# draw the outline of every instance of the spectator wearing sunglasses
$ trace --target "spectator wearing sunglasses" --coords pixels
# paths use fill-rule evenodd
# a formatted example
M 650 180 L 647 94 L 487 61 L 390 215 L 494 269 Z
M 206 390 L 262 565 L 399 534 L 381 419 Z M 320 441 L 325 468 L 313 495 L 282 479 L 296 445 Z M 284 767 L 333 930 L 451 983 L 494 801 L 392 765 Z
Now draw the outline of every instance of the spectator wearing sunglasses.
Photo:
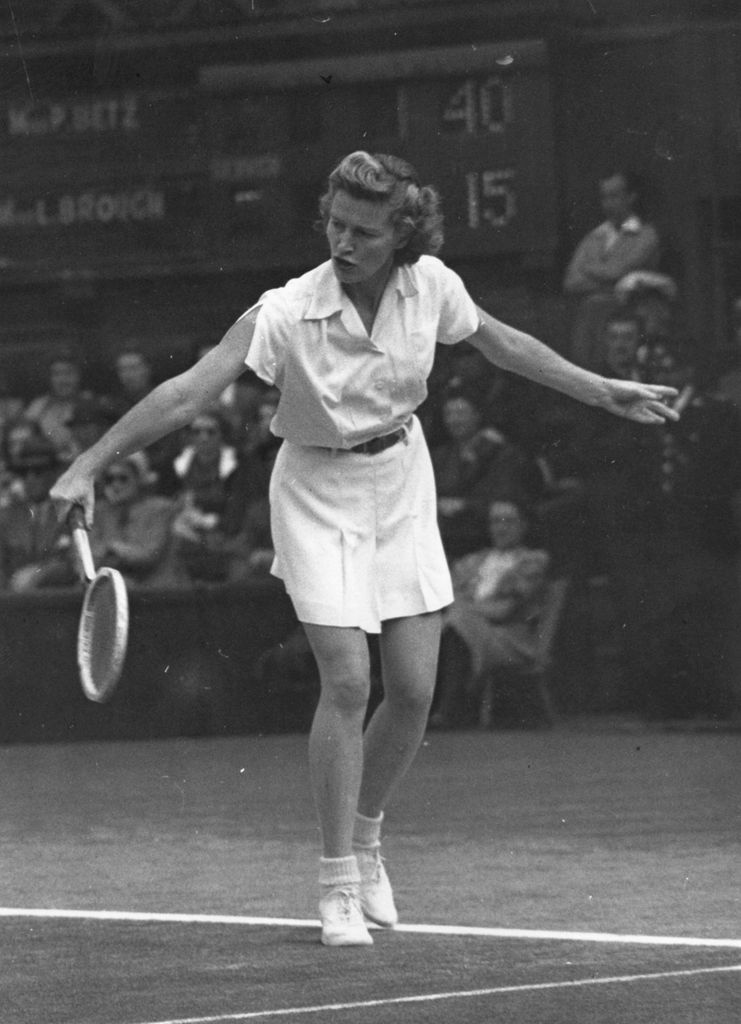
M 96 516 L 90 535 L 92 553 L 96 564 L 119 569 L 129 585 L 156 587 L 178 586 L 183 581 L 174 556 L 171 530 L 176 507 L 172 499 L 150 492 L 154 477 L 144 452 L 137 452 L 109 464 L 101 480 L 102 497 L 96 507 Z
M 202 413 L 191 423 L 186 444 L 174 462 L 174 468 L 181 485 L 180 508 L 173 527 L 177 543 L 177 554 L 190 580 L 216 582 L 229 578 L 229 566 L 233 556 L 232 546 L 226 543 L 224 518 L 227 511 L 239 464 L 238 452 L 229 442 L 227 422 L 218 410 L 211 409 Z
M 0 587 L 4 590 L 19 593 L 47 587 L 73 585 L 76 579 L 69 555 L 69 539 L 63 525 L 59 523 L 55 508 L 49 497 L 49 491 L 61 471 L 62 463 L 54 446 L 43 437 L 29 436 L 13 453 L 8 467 L 17 483 L 21 485 L 0 511 Z

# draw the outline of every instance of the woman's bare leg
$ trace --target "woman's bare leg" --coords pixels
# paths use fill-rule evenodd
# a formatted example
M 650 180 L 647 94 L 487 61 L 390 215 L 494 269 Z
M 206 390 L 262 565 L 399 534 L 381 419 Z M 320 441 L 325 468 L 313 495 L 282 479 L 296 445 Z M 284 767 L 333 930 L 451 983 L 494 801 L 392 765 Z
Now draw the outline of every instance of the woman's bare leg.
M 319 668 L 321 692 L 312 725 L 309 742 L 309 756 L 312 787 L 322 835 L 324 858 L 340 858 L 352 855 L 352 833 L 363 769 L 363 725 L 370 689 L 370 673 L 368 647 L 365 635 L 361 629 L 304 624 L 305 631 Z
M 382 814 L 389 795 L 410 766 L 424 736 L 430 707 L 434 694 L 441 626 L 441 614 L 436 613 L 384 621 L 381 639 L 381 657 L 384 691 L 384 697 L 367 727 L 363 742 L 363 768 L 357 810 L 365 817 L 376 818 Z

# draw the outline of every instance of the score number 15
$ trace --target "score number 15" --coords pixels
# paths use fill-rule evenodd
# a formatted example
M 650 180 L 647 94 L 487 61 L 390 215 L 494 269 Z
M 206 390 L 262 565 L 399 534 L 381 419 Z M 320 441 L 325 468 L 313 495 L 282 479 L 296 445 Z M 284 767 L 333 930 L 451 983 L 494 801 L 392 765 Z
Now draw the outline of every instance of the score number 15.
M 478 229 L 485 223 L 496 228 L 506 227 L 517 215 L 516 193 L 513 184 L 516 172 L 512 169 L 495 170 L 471 171 L 466 174 L 467 219 L 469 228 Z

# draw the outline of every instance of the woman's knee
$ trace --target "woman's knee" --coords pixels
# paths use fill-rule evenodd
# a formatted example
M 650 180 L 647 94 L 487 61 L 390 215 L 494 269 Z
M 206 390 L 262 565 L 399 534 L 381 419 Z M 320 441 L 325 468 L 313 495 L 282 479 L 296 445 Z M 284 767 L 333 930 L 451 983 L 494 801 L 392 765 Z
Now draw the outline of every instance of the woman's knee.
M 369 659 L 366 652 L 341 650 L 323 651 L 323 656 L 318 661 L 322 699 L 331 703 L 336 709 L 348 712 L 356 712 L 366 708 L 370 693 L 370 670 Z
M 337 710 L 347 713 L 360 713 L 364 711 L 368 703 L 370 692 L 370 681 L 369 672 L 363 672 L 350 666 L 343 668 L 338 666 L 336 670 L 322 672 L 320 669 L 321 700 L 328 702 Z
M 321 686 L 321 700 L 332 703 L 338 709 L 352 711 L 366 707 L 370 691 L 370 663 L 368 650 L 364 635 L 358 630 L 328 627 L 304 626 L 318 666 Z

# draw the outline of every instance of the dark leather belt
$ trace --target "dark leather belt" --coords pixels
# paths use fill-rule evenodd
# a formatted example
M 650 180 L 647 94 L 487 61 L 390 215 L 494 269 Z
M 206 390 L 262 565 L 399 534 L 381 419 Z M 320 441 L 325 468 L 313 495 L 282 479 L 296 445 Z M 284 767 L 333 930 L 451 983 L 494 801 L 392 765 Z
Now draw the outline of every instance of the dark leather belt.
M 349 451 L 356 453 L 361 453 L 371 455 L 379 453 L 391 447 L 407 436 L 409 424 L 406 424 L 394 432 L 373 438 L 366 442 L 351 447 Z

